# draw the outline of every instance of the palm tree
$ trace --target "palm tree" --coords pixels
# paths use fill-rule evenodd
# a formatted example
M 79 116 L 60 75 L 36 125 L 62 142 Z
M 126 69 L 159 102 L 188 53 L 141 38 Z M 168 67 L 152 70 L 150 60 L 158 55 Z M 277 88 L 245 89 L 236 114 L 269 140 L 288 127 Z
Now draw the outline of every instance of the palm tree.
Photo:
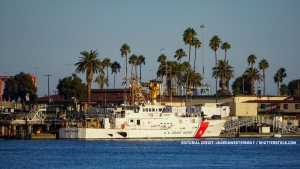
M 196 88 L 202 85 L 201 81 L 203 80 L 203 78 L 201 74 L 193 71 L 192 73 L 191 71 L 190 78 L 191 76 L 190 80 L 190 84 L 193 86 L 194 92 L 195 96 L 197 91 Z
M 103 64 L 106 69 L 106 76 L 108 80 L 108 69 L 111 65 L 111 60 L 109 58 L 105 58 L 103 61 Z M 107 87 L 108 89 L 108 84 Z
M 253 68 L 253 64 L 254 64 L 257 58 L 254 54 L 251 54 L 247 59 L 248 65 L 252 64 L 251 65 L 251 68 Z
M 191 71 L 188 71 L 189 74 L 185 73 L 181 75 L 178 79 L 178 85 L 182 85 L 186 84 L 186 80 L 189 76 L 189 81 L 188 81 L 187 86 L 189 89 L 192 85 L 194 89 L 196 87 L 198 86 L 201 86 L 201 80 L 203 80 L 203 78 L 200 73 L 195 72 Z
M 178 63 L 181 63 L 181 59 L 185 56 L 187 56 L 185 51 L 181 48 L 179 50 L 178 48 L 175 52 L 174 58 L 178 58 L 176 59 L 180 62 Z
M 157 62 L 161 63 L 160 64 L 158 69 L 157 76 L 160 76 L 162 81 L 163 81 L 163 76 L 166 75 L 166 68 L 165 70 L 166 66 L 165 67 L 166 63 L 167 56 L 163 54 L 161 54 L 158 58 Z M 167 77 L 166 78 L 167 80 Z
M 189 63 L 185 61 L 185 62 L 182 63 L 178 65 L 178 69 L 177 74 L 178 80 L 181 76 L 185 75 L 188 69 L 191 69 L 191 67 Z M 184 84 L 177 84 L 181 87 L 180 88 L 182 88 L 183 85 L 184 87 Z M 180 89 L 181 93 L 181 96 L 183 91 L 184 90 Z
M 142 55 L 138 56 L 137 66 L 138 64 L 140 67 L 140 82 L 141 84 L 142 75 L 141 74 L 142 64 L 146 65 L 145 64 L 145 57 Z
M 97 50 L 93 51 L 91 49 L 90 53 L 86 51 L 81 52 L 79 53 L 83 56 L 78 58 L 80 58 L 79 62 L 75 63 L 75 66 L 77 66 L 75 73 L 79 73 L 80 72 L 85 73 L 86 71 L 87 89 L 87 96 L 88 94 L 87 105 L 89 108 L 90 104 L 90 99 L 91 89 L 91 85 L 93 78 L 93 74 L 98 73 L 104 73 L 103 68 L 104 67 L 102 62 L 97 58 L 99 54 Z
M 215 67 L 217 67 L 217 56 L 216 52 L 220 46 L 220 45 L 222 42 L 219 37 L 215 35 L 215 37 L 214 35 L 210 41 L 210 44 L 209 45 L 211 49 L 215 52 Z M 217 74 L 215 74 L 216 76 L 215 75 L 216 85 L 216 104 L 218 101 L 217 86 Z
M 193 38 L 192 45 L 193 46 L 195 47 L 195 52 L 194 65 L 194 71 L 195 71 L 196 57 L 196 49 L 198 48 L 199 49 L 200 48 L 202 43 L 196 38 Z
M 278 91 L 277 93 L 279 96 L 280 92 L 279 94 L 279 87 L 281 82 L 282 84 L 283 78 L 287 77 L 287 74 L 285 73 L 286 69 L 284 68 L 280 68 L 276 73 L 273 78 L 275 83 L 277 83 L 277 87 Z
M 244 73 L 243 76 L 244 78 L 249 80 L 250 82 L 250 94 L 254 95 L 252 94 L 254 94 L 254 82 L 257 81 L 261 81 L 261 79 L 262 81 L 261 76 L 258 69 L 256 68 L 247 68 Z
M 224 93 L 224 89 L 226 85 L 227 79 L 229 78 L 233 78 L 234 76 L 234 74 L 233 67 L 227 64 L 228 63 L 224 60 L 219 60 L 218 63 L 217 67 L 213 67 L 212 70 L 213 68 L 213 73 L 212 77 L 220 77 L 221 81 L 222 91 L 222 93 Z
M 183 40 L 185 43 L 186 44 L 184 45 L 189 44 L 189 57 L 188 62 L 190 65 L 190 58 L 191 50 L 191 46 L 193 42 L 193 40 L 197 34 L 193 28 L 189 28 L 185 30 L 183 36 Z M 190 73 L 187 73 L 186 84 L 187 88 L 186 86 L 186 106 L 187 104 L 187 94 L 188 90 L 189 90 L 187 85 L 188 83 L 188 74 Z
M 125 57 L 126 70 L 125 71 L 126 75 L 125 73 L 126 77 L 128 77 L 127 74 L 127 57 L 128 53 L 130 53 L 131 52 L 130 47 L 130 46 L 125 43 L 125 45 L 124 43 L 120 49 L 121 53 L 121 57 Z
M 221 47 L 221 49 L 225 51 L 225 59 L 224 59 L 226 62 L 226 57 L 227 49 L 228 51 L 231 47 L 231 46 L 228 42 L 224 42 Z
M 133 66 L 135 66 L 135 74 L 137 78 L 137 65 L 138 59 L 137 55 L 133 54 L 129 59 L 129 64 L 132 64 L 131 77 L 132 77 L 134 73 L 133 70 Z
M 259 69 L 262 70 L 263 70 L 263 74 L 264 88 L 264 92 L 263 94 L 265 97 L 266 93 L 266 80 L 264 79 L 266 79 L 265 75 L 265 71 L 269 66 L 268 61 L 267 61 L 264 59 L 260 61 L 259 64 Z
M 116 62 L 113 62 L 111 66 L 112 74 L 114 74 L 114 89 L 115 87 L 115 83 L 116 75 L 119 71 L 120 72 L 121 67 L 119 63 L 115 61 Z
M 109 84 L 109 81 L 107 76 L 106 78 L 103 74 L 100 74 L 99 77 L 98 75 L 94 81 L 95 82 L 98 84 L 98 88 L 101 89 L 103 89 L 105 84 L 108 88 Z

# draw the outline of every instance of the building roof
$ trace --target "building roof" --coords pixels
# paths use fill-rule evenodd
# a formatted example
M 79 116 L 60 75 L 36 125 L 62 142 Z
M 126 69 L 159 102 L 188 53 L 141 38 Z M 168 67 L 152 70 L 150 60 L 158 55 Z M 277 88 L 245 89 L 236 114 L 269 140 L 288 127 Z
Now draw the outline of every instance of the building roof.
M 125 95 L 129 95 L 129 89 L 92 89 L 91 91 L 91 95 L 90 100 L 91 104 L 101 104 L 101 103 L 106 101 L 106 103 L 123 103 L 125 100 Z M 35 100 L 34 102 L 39 103 L 48 103 L 49 101 L 49 97 L 53 99 L 54 103 L 66 103 L 71 101 L 73 100 L 65 100 L 63 96 L 57 95 L 51 95 L 49 96 L 41 97 Z M 157 102 L 161 102 L 160 101 L 164 103 L 169 102 L 181 102 L 181 99 L 180 99 L 173 97 L 172 98 L 167 96 L 163 96 L 161 97 L 158 95 L 156 99 Z M 149 95 L 146 90 L 142 90 L 142 92 L 145 98 L 145 100 L 150 100 Z M 80 103 L 85 103 L 88 101 L 86 100 L 79 100 Z
M 249 103 L 278 103 L 276 104 L 283 103 L 300 103 L 300 100 L 249 100 L 244 102 Z

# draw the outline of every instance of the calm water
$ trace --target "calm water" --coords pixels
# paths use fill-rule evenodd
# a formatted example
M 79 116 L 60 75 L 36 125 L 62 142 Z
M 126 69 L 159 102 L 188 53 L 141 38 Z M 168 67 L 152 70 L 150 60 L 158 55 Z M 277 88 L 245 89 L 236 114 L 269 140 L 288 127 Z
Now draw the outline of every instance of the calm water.
M 23 168 L 21 169 L 32 168 L 44 169 L 70 168 L 74 169 L 105 168 L 233 168 L 300 168 L 300 138 L 288 138 L 248 139 L 233 139 L 205 139 L 201 140 L 193 139 L 167 140 L 36 140 L 0 140 L 0 168 L 6 169 Z M 267 141 L 287 141 L 297 143 L 295 144 L 261 144 Z M 254 141 L 253 145 L 243 143 L 237 144 L 228 144 L 234 141 L 243 141 L 247 142 Z M 208 141 L 214 141 L 213 144 L 207 145 Z

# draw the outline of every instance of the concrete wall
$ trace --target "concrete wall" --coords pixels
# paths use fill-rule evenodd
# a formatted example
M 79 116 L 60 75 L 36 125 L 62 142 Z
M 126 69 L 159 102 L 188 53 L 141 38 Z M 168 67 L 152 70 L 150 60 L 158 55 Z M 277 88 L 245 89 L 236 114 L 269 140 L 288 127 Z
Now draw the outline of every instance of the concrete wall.
M 234 104 L 230 104 L 230 115 L 233 116 L 241 116 L 256 117 L 257 115 L 257 103 L 232 103 Z

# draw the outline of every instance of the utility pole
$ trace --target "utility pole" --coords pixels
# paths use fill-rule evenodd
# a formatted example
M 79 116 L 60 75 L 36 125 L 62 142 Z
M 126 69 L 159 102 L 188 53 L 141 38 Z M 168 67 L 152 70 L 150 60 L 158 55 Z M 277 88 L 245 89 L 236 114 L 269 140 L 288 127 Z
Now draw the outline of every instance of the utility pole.
M 202 28 L 202 60 L 203 74 L 203 82 L 204 80 L 204 28 L 205 28 L 207 27 L 203 24 L 199 27 Z
M 53 75 L 51 75 L 47 74 L 49 75 L 45 75 L 43 76 L 48 76 L 48 98 L 50 95 L 49 82 L 49 77 Z

